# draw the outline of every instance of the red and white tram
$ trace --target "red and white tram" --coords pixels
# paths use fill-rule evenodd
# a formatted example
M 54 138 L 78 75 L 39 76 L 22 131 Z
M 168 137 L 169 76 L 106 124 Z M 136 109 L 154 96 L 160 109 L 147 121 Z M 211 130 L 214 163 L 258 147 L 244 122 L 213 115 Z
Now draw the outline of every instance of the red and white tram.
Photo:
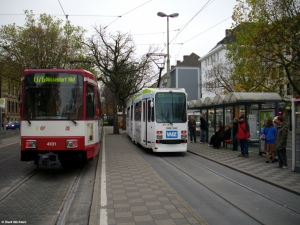
M 20 145 L 21 153 L 21 161 L 31 161 L 33 160 L 41 166 L 51 167 L 60 165 L 60 163 L 71 161 L 85 162 L 88 159 L 93 159 L 98 154 L 103 127 L 103 117 L 101 111 L 101 106 L 99 90 L 96 77 L 86 70 L 74 69 L 28 69 L 24 71 L 22 78 L 22 96 L 21 119 L 21 141 Z

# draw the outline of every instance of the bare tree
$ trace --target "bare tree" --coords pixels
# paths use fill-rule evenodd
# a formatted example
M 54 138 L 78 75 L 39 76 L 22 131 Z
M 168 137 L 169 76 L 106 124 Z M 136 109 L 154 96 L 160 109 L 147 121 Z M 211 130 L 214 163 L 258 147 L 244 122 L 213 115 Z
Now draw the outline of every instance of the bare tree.
M 222 94 L 228 92 L 234 92 L 234 80 L 231 79 L 232 68 L 228 62 L 224 63 L 222 62 L 220 63 L 215 63 L 212 67 L 212 68 L 206 71 L 204 75 L 204 81 L 202 84 L 202 88 L 206 90 L 206 92 L 209 92 L 217 94 Z
M 126 100 L 138 92 L 152 80 L 154 75 L 151 71 L 150 63 L 145 56 L 138 58 L 135 57 L 135 50 L 136 50 L 134 42 L 130 34 L 123 34 L 119 32 L 115 34 L 107 34 L 105 30 L 101 27 L 94 27 L 95 31 L 95 35 L 87 39 L 85 44 L 88 48 L 90 58 L 92 58 L 95 65 L 99 72 L 97 79 L 103 83 L 111 92 L 113 94 L 115 103 L 121 103 L 123 107 L 123 112 L 125 115 Z M 115 104 L 113 108 L 114 120 L 114 134 L 119 134 L 117 111 L 117 104 Z
M 105 109 L 104 113 L 106 114 L 108 118 L 112 116 L 112 110 L 113 106 L 117 103 L 114 102 L 114 97 L 108 87 L 104 86 L 101 91 L 101 97 L 105 99 L 106 100 L 102 102 L 103 104 L 103 108 Z

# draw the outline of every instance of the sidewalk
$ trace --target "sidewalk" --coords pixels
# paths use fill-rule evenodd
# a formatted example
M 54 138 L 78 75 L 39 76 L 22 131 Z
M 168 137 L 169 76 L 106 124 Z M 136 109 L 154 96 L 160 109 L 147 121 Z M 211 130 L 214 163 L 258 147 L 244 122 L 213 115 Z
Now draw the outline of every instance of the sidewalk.
M 127 135 L 112 135 L 112 127 L 105 127 L 105 137 L 103 142 L 104 146 L 101 150 L 97 168 L 94 192 L 89 224 L 106 224 L 129 224 L 142 225 L 153 224 L 170 225 L 176 224 L 180 225 L 185 224 L 206 224 L 206 222 L 196 214 L 193 210 L 146 162 L 133 148 L 133 143 L 128 139 Z
M 291 160 L 288 160 L 288 168 L 284 169 L 278 168 L 278 163 L 265 163 L 266 159 L 265 155 L 260 156 L 257 149 L 252 148 L 254 147 L 249 147 L 249 158 L 237 157 L 241 153 L 238 151 L 232 151 L 232 144 L 228 144 L 228 149 L 222 147 L 219 149 L 214 149 L 206 143 L 201 144 L 199 143 L 188 143 L 188 151 L 192 152 L 198 155 L 223 165 L 248 175 L 264 181 L 292 192 L 300 196 L 300 173 L 294 172 L 291 169 Z
M 7 137 L 11 134 L 8 133 L 4 134 L 6 135 L 0 134 L 1 135 L 0 138 L 0 148 L 13 144 L 20 143 L 20 135 L 18 135 Z

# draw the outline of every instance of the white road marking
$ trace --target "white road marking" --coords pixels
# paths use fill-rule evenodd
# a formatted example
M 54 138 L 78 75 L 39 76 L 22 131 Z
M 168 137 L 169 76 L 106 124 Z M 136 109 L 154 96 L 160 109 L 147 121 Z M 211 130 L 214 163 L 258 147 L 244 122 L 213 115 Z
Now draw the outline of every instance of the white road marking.
M 101 179 L 101 201 L 100 218 L 100 225 L 107 225 L 107 207 L 106 209 L 107 203 L 106 186 L 106 169 L 105 152 L 105 132 L 103 135 L 103 143 L 102 158 L 102 162 Z

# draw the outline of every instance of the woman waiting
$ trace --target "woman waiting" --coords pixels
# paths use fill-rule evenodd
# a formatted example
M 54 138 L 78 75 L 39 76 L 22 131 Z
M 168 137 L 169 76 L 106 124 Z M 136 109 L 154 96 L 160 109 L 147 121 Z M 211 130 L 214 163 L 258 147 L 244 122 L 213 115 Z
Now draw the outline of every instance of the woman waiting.
M 273 123 L 273 119 L 269 118 L 266 123 L 266 125 L 261 131 L 261 135 L 265 134 L 265 146 L 264 146 L 266 154 L 266 163 L 269 163 L 270 156 L 270 152 L 272 156 L 272 163 L 276 162 L 275 161 L 275 142 L 276 138 L 277 130 Z

